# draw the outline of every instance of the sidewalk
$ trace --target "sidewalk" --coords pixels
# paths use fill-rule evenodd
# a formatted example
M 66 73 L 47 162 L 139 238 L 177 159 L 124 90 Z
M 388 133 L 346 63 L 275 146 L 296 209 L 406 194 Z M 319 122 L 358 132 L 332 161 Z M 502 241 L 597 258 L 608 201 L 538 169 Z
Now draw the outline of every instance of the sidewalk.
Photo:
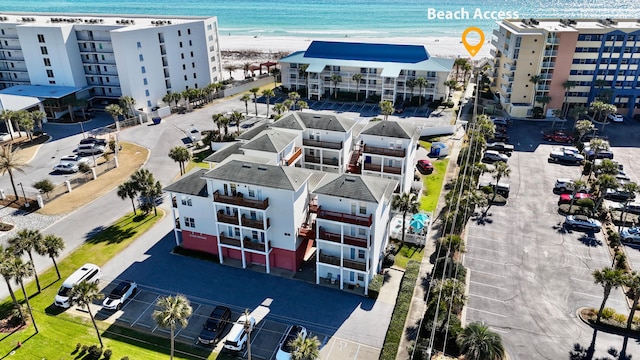
M 425 302 L 427 291 L 426 285 L 428 276 L 432 270 L 431 258 L 435 251 L 437 240 L 441 235 L 440 229 L 434 229 L 435 225 L 442 225 L 439 215 L 443 208 L 445 203 L 446 191 L 441 191 L 436 210 L 434 213 L 435 220 L 431 223 L 432 228 L 429 234 L 429 238 L 426 244 L 422 260 L 419 274 L 414 291 L 412 299 L 405 323 L 403 334 L 401 338 L 396 359 L 410 359 L 411 355 L 408 349 L 411 344 L 417 337 L 421 320 L 426 308 Z M 453 146 L 450 147 L 449 159 L 450 159 L 445 177 L 443 182 L 443 186 L 454 178 L 458 167 L 456 160 L 460 150 L 462 140 L 464 137 L 464 129 L 458 128 L 456 133 L 450 136 L 449 140 L 453 141 Z

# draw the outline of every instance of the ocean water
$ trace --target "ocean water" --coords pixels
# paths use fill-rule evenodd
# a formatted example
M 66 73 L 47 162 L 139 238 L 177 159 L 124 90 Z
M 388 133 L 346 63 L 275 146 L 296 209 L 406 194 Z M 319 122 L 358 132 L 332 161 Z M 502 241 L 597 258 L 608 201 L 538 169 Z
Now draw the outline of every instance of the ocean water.
M 488 32 L 495 27 L 496 19 L 474 18 L 477 10 L 490 16 L 491 11 L 517 12 L 519 18 L 542 17 L 567 18 L 640 18 L 640 0 L 487 0 L 483 1 L 465 0 L 447 0 L 441 1 L 421 0 L 250 0 L 61 0 L 0 0 L 0 12 L 49 12 L 72 13 L 218 16 L 220 34 L 268 36 L 333 37 L 382 37 L 459 36 L 466 27 L 476 26 Z M 428 19 L 430 8 L 436 11 L 464 11 L 469 15 L 469 19 Z

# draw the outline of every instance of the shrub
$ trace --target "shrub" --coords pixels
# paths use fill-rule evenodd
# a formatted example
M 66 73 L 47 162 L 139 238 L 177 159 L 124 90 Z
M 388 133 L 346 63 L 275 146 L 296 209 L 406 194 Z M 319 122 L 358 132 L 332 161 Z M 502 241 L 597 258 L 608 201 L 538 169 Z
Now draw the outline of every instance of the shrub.
M 369 284 L 368 295 L 370 298 L 375 299 L 378 297 L 379 293 L 384 281 L 384 276 L 380 274 L 376 274 L 370 282 Z
M 43 179 L 32 184 L 33 187 L 37 189 L 40 193 L 44 194 L 48 194 L 50 192 L 54 189 L 54 184 L 48 179 Z
M 103 359 L 106 360 L 110 360 L 110 359 L 112 355 L 112 350 L 110 349 L 108 349 L 104 351 L 103 355 Z
M 433 269 L 431 279 L 441 279 L 443 272 L 446 266 L 447 271 L 447 275 L 450 274 L 460 281 L 464 281 L 466 274 L 466 268 L 460 263 L 455 261 L 448 257 L 445 256 L 437 258 Z
M 623 314 L 619 313 L 616 313 L 613 315 L 613 319 L 618 322 L 621 323 L 625 323 L 627 319 L 627 316 Z
M 611 229 L 608 229 L 608 236 L 609 244 L 611 248 L 615 248 L 619 246 L 620 244 L 621 238 L 620 234 L 616 232 Z
M 461 236 L 453 234 L 450 234 L 443 237 L 438 240 L 440 246 L 443 247 L 442 251 L 447 251 L 445 250 L 451 246 L 451 250 L 455 252 L 466 252 Z
M 626 256 L 623 252 L 619 251 L 617 251 L 614 260 L 615 258 L 615 269 L 622 270 L 627 270 Z
M 592 199 L 584 198 L 583 199 L 579 199 L 575 201 L 575 205 L 579 206 L 577 207 L 587 208 L 591 210 L 594 208 L 595 208 L 595 203 Z
M 88 354 L 90 359 L 99 360 L 101 355 L 102 355 L 102 349 L 97 345 L 91 345 L 88 350 Z
M 121 360 L 129 360 L 129 357 L 127 356 L 125 356 L 120 359 Z
M 384 259 L 383 262 L 383 267 L 389 267 L 393 265 L 395 261 L 395 258 L 393 254 L 387 254 Z
M 90 166 L 86 163 L 79 163 L 78 167 L 80 172 L 85 173 L 89 172 L 91 170 Z
M 612 318 L 616 313 L 614 309 L 607 307 L 602 311 L 602 318 L 608 320 Z

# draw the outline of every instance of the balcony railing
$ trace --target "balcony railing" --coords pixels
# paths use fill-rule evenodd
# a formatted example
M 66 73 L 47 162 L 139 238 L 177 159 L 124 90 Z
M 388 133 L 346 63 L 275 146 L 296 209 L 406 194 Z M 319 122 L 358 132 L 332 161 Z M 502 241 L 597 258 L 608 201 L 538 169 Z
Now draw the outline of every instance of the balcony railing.
M 386 166 L 382 167 L 381 165 L 377 164 L 365 163 L 364 166 L 364 170 L 372 171 L 389 173 L 394 174 L 402 174 L 402 168 L 398 167 Z
M 321 163 L 327 165 L 339 166 L 339 162 L 338 159 L 331 159 L 327 158 L 321 159 L 321 158 L 317 156 L 305 155 L 305 162 L 311 163 L 315 163 L 319 164 Z
M 242 193 L 237 193 L 237 196 L 222 195 L 217 189 L 214 193 L 214 201 L 216 202 L 253 208 L 264 210 L 268 208 L 269 204 L 268 198 L 263 200 L 259 200 L 245 199 L 242 195 Z
M 243 242 L 245 248 L 248 249 L 264 252 L 266 251 L 266 247 L 264 243 L 250 241 L 248 238 L 245 238 Z M 270 241 L 268 244 L 270 248 Z
M 405 157 L 406 151 L 405 149 L 392 149 L 365 145 L 364 148 L 364 153 L 368 153 L 386 156 L 401 157 Z
M 228 237 L 223 234 L 225 233 L 221 233 L 220 235 L 220 239 L 219 239 L 221 244 L 229 245 L 239 247 L 241 247 L 241 240 L 239 239 Z
M 317 214 L 318 218 L 347 223 L 362 226 L 370 227 L 372 223 L 372 215 L 366 216 L 361 216 L 344 213 L 340 212 L 324 210 L 322 207 L 318 207 L 318 212 Z
M 355 261 L 356 260 L 343 259 L 343 266 L 346 267 L 353 269 L 362 271 L 366 271 L 366 264 L 365 262 Z
M 340 258 L 336 256 L 333 256 L 321 254 L 319 256 L 319 262 L 333 265 L 340 266 Z
M 230 215 L 225 214 L 222 210 L 218 212 L 217 217 L 218 221 L 223 223 L 227 223 L 231 224 L 238 225 L 238 214 Z
M 343 145 L 343 142 L 322 141 L 309 139 L 303 139 L 303 145 L 306 146 L 319 147 L 323 148 L 336 149 L 342 149 Z
M 253 219 L 249 218 L 244 215 L 243 214 L 241 218 L 242 226 L 244 226 L 263 230 L 265 222 L 262 220 Z M 266 220 L 267 228 L 266 226 L 267 230 L 270 226 L 270 220 L 268 217 Z
M 302 150 L 300 147 L 296 147 L 294 152 L 286 161 L 286 165 L 289 166 L 294 163 L 296 159 L 297 159 L 301 156 L 302 152 Z
M 368 243 L 367 239 L 345 235 L 342 236 L 343 241 L 341 241 L 341 235 L 337 233 L 328 232 L 328 231 L 321 230 L 319 235 L 320 239 L 330 241 L 337 243 L 342 243 L 348 245 L 360 247 L 364 248 L 368 248 Z

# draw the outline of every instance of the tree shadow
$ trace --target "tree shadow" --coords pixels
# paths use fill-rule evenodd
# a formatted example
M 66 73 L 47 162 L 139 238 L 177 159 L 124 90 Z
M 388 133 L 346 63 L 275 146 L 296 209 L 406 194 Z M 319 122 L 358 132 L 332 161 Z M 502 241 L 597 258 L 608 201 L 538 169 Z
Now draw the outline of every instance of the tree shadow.
M 45 313 L 48 315 L 52 316 L 56 316 L 64 312 L 67 309 L 59 307 L 54 304 L 51 304 L 45 308 Z
M 573 349 L 569 353 L 569 360 L 592 360 L 595 352 L 595 344 L 598 330 L 594 329 L 591 341 L 588 348 L 583 347 L 580 343 L 574 343 Z
M 603 245 L 602 241 L 598 239 L 591 233 L 586 233 L 582 235 L 577 239 L 582 243 L 590 247 L 598 247 Z
M 132 237 L 135 233 L 134 229 L 130 228 L 124 229 L 118 226 L 113 225 L 103 229 L 103 230 L 94 236 L 90 237 L 86 242 L 92 244 L 105 243 L 110 244 L 119 243 Z
M 491 218 L 492 214 L 493 213 L 488 213 L 482 212 L 479 214 L 474 213 L 471 218 L 478 225 L 489 225 L 493 223 L 493 219 Z

